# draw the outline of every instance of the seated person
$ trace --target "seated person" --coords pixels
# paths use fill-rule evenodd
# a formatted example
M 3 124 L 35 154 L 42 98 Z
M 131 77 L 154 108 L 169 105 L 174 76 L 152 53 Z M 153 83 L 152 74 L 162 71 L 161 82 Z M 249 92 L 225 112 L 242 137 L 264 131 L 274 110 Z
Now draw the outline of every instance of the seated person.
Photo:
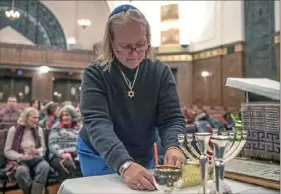
M 49 165 L 44 159 L 45 151 L 46 149 L 43 132 L 41 128 L 38 128 L 38 121 L 39 113 L 37 109 L 31 107 L 25 109 L 21 114 L 18 120 L 16 127 L 12 127 L 8 132 L 7 138 L 5 143 L 4 152 L 5 156 L 8 160 L 6 168 L 7 174 L 12 176 L 9 178 L 14 178 L 19 186 L 23 191 L 24 194 L 37 194 L 42 193 L 46 183 L 50 169 Z
M 218 129 L 218 130 L 219 133 L 227 131 L 226 130 L 222 122 L 221 121 L 206 113 L 202 113 L 198 115 L 197 116 L 195 120 L 195 124 L 198 132 L 212 132 L 212 129 Z
M 1 128 L 4 129 L 8 129 L 13 126 L 15 126 L 20 115 L 21 111 L 18 107 L 17 102 L 17 98 L 14 96 L 9 96 L 7 102 L 7 107 L 3 108 L 0 112 L 0 118 Z
M 44 118 L 39 122 L 39 126 L 45 130 L 49 130 L 57 123 L 58 119 L 57 119 L 60 109 L 59 105 L 57 103 L 53 102 L 49 102 L 44 108 L 46 113 L 45 118 Z
M 77 160 L 76 145 L 77 140 L 80 127 L 77 123 L 78 119 L 77 113 L 75 109 L 72 105 L 65 105 L 61 110 L 59 116 L 59 123 L 55 124 L 53 128 L 50 133 L 48 142 L 49 150 L 49 158 L 51 166 L 59 172 L 61 180 L 62 181 L 66 179 L 75 177 L 80 176 L 80 164 L 76 165 L 75 162 Z

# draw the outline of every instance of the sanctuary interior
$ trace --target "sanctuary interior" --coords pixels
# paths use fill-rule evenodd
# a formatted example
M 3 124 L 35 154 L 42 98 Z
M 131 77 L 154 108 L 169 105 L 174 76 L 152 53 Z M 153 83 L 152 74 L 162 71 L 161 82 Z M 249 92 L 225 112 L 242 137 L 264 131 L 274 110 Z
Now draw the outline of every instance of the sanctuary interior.
M 125 3 L 134 5 L 143 12 L 151 26 L 151 41 L 154 57 L 169 65 L 173 73 L 176 82 L 181 104 L 186 120 L 190 119 L 190 111 L 206 112 L 213 114 L 237 113 L 243 109 L 244 103 L 248 101 L 273 103 L 274 107 L 278 107 L 275 120 L 278 124 L 279 130 L 272 132 L 274 138 L 264 140 L 265 145 L 255 149 L 254 142 L 262 141 L 253 138 L 247 147 L 250 151 L 243 151 L 250 157 L 257 157 L 279 165 L 280 142 L 279 137 L 280 129 L 279 99 L 271 99 L 268 91 L 259 93 L 248 91 L 241 86 L 237 87 L 227 87 L 227 78 L 266 78 L 272 81 L 280 82 L 280 1 L 267 0 L 255 1 L 244 0 L 238 1 L 98 1 L 13 0 L 0 0 L 0 110 L 6 108 L 9 97 L 15 96 L 18 108 L 22 110 L 29 106 L 32 100 L 39 100 L 42 107 L 48 102 L 52 101 L 60 104 L 67 101 L 78 107 L 80 96 L 80 87 L 83 69 L 97 58 L 97 50 L 102 40 L 107 19 L 111 11 L 117 6 Z M 47 190 L 51 193 L 56 193 L 59 185 L 51 183 Z M 266 146 L 273 146 L 274 154 L 263 156 L 260 151 L 268 152 Z M 15 188 L 5 193 L 18 193 L 22 192 Z M 5 126 L 0 124 L 0 130 L 4 130 Z M 1 147 L 0 158 L 3 154 L 3 147 Z

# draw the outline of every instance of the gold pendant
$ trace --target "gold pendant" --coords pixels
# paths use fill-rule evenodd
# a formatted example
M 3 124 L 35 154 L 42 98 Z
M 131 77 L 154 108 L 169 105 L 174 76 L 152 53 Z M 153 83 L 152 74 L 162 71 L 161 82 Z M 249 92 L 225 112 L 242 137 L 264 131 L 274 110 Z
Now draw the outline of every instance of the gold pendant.
M 136 93 L 132 90 L 128 91 L 128 96 L 131 98 L 133 98 L 135 94 Z

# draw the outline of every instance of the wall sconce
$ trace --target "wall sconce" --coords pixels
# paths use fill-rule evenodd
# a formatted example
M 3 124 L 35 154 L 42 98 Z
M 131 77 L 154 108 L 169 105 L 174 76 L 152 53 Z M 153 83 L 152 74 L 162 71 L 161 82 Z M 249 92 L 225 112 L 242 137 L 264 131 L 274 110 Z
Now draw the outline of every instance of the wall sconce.
M 212 74 L 207 71 L 202 71 L 201 74 L 201 76 L 205 78 L 210 76 Z
M 77 22 L 79 26 L 80 26 L 84 29 L 89 26 L 91 25 L 91 21 L 87 19 L 79 19 Z

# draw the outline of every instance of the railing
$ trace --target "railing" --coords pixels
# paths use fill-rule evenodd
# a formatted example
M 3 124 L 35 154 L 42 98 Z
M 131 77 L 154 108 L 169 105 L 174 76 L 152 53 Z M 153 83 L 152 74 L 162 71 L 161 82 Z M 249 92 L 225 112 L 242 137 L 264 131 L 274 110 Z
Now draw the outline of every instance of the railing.
M 94 60 L 95 57 L 92 51 L 79 51 L 81 50 L 73 51 L 57 48 L 45 46 L 34 46 L 24 45 L 12 44 L 0 43 L 0 65 L 7 65 L 36 66 L 40 66 L 44 65 L 54 67 L 82 68 L 89 63 Z

